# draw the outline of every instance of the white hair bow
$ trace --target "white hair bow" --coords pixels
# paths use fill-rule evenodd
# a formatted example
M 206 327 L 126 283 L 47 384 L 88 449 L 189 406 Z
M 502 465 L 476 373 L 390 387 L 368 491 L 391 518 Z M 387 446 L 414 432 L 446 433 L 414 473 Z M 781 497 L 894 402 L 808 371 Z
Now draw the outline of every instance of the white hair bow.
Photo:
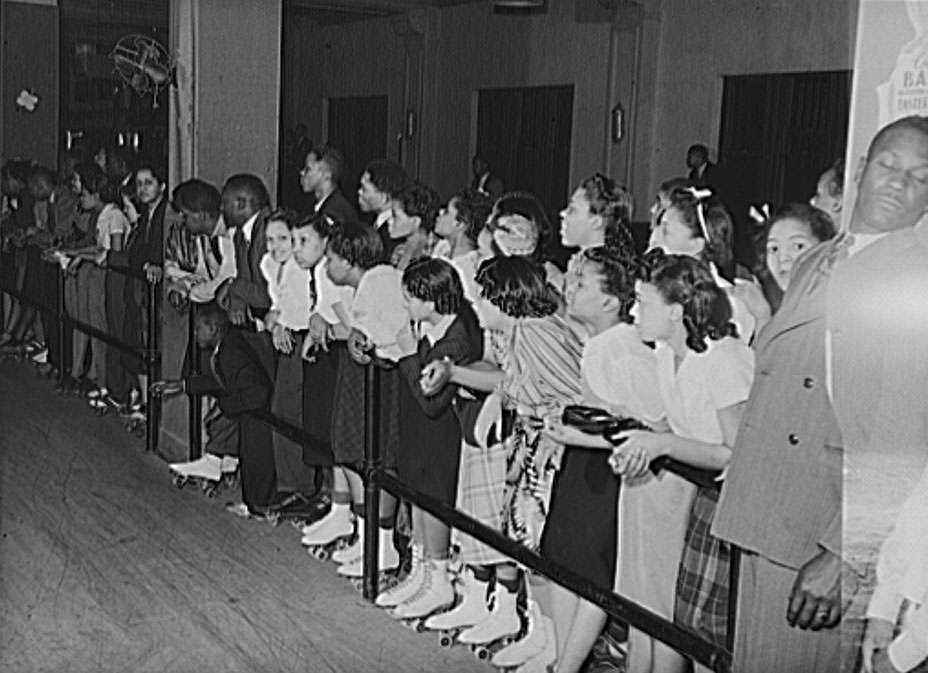
M 708 242 L 710 238 L 709 232 L 705 215 L 703 201 L 711 197 L 713 193 L 710 189 L 691 186 L 683 189 L 687 192 L 696 200 L 696 210 L 697 216 L 704 239 Z
M 766 222 L 770 219 L 770 203 L 764 203 L 758 208 L 757 206 L 751 205 L 749 209 L 749 215 L 753 220 L 759 224 L 762 224 Z

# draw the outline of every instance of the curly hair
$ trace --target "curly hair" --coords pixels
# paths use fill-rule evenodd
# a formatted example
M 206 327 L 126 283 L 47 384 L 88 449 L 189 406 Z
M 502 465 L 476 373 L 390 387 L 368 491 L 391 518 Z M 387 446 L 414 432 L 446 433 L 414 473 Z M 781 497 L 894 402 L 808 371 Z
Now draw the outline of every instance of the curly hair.
M 631 308 L 635 300 L 634 284 L 637 272 L 637 265 L 630 266 L 627 259 L 616 255 L 606 246 L 598 246 L 587 249 L 583 252 L 584 265 L 591 264 L 595 265 L 601 278 L 600 283 L 601 290 L 606 294 L 615 297 L 619 300 L 619 316 L 622 322 L 632 323 L 633 319 L 630 313 Z
M 729 297 L 716 283 L 708 266 L 703 262 L 686 255 L 667 255 L 656 249 L 648 253 L 646 261 L 642 266 L 641 280 L 655 286 L 665 302 L 679 304 L 683 310 L 683 323 L 687 334 L 686 345 L 698 354 L 708 349 L 707 339 L 715 341 L 728 337 L 737 337 L 737 329 L 732 321 L 732 309 Z
M 559 304 L 557 295 L 547 282 L 545 272 L 543 267 L 527 258 L 516 256 L 511 257 L 501 256 L 489 259 L 482 263 L 477 274 L 476 281 L 481 289 L 481 296 L 489 301 L 507 315 L 514 318 L 534 317 L 539 318 L 552 315 L 558 310 Z
M 405 214 L 410 217 L 420 217 L 420 228 L 429 232 L 433 232 L 439 205 L 439 195 L 434 189 L 418 181 L 407 183 L 395 196 L 395 199 L 401 206 Z
M 475 245 L 481 229 L 485 226 L 494 206 L 492 199 L 485 194 L 476 190 L 466 189 L 454 195 L 450 201 L 454 203 L 457 213 L 457 219 L 466 226 L 465 234 Z
M 377 190 L 391 198 L 395 197 L 410 181 L 405 169 L 395 162 L 384 159 L 377 159 L 368 163 L 364 170 L 369 176 L 371 182 Z
M 423 301 L 433 301 L 435 305 L 435 311 L 442 315 L 449 315 L 457 313 L 465 301 L 463 286 L 458 273 L 452 265 L 446 261 L 438 258 L 423 257 L 412 261 L 403 273 L 402 279 L 403 285 L 409 295 Z
M 601 216 L 604 224 L 604 243 L 614 257 L 637 262 L 637 253 L 633 238 L 628 226 L 632 216 L 634 203 L 631 192 L 611 178 L 600 173 L 597 173 L 581 182 L 581 186 L 589 203 L 590 214 Z
M 384 251 L 381 239 L 377 232 L 372 226 L 356 221 L 349 221 L 342 223 L 336 224 L 328 241 L 328 250 L 342 258 L 352 266 L 366 270 L 383 263 Z

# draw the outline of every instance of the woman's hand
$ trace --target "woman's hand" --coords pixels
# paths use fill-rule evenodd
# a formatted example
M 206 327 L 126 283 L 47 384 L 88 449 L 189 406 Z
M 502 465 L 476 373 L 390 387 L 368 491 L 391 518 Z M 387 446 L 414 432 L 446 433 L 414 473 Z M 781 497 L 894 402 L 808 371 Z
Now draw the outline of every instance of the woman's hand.
M 424 367 L 420 375 L 419 384 L 423 394 L 427 396 L 433 396 L 439 392 L 450 382 L 452 371 L 452 365 L 451 361 L 447 359 L 435 360 Z
M 147 281 L 152 284 L 160 282 L 163 276 L 163 271 L 161 265 L 151 264 L 147 264 L 145 272 Z
M 616 438 L 622 442 L 613 451 L 609 459 L 610 465 L 615 473 L 630 479 L 638 478 L 646 474 L 652 461 L 666 453 L 667 447 L 667 434 L 648 431 L 632 430 L 621 433 Z
M 293 351 L 293 338 L 290 330 L 279 323 L 275 323 L 272 329 L 272 339 L 276 350 L 288 355 Z
M 323 317 L 318 314 L 314 314 L 310 317 L 309 324 L 308 340 L 314 345 L 318 345 L 324 351 L 328 351 L 328 332 L 329 324 Z
M 372 349 L 374 345 L 364 333 L 356 329 L 352 329 L 347 341 L 347 345 L 349 353 L 354 361 L 361 365 L 366 365 L 371 362 L 371 358 L 368 352 Z

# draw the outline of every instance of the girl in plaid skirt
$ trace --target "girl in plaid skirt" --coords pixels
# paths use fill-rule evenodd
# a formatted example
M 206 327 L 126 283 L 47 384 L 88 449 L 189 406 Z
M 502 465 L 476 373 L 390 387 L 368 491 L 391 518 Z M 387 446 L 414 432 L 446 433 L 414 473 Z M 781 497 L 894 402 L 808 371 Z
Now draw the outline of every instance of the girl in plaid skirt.
M 731 304 L 706 265 L 690 256 L 652 254 L 636 284 L 635 325 L 642 340 L 656 343 L 658 382 L 671 432 L 630 431 L 622 435 L 625 441 L 612 453 L 612 467 L 627 480 L 647 478 L 651 461 L 664 456 L 699 468 L 722 471 L 728 463 L 743 408 L 752 383 L 754 362 L 752 351 L 734 336 Z M 693 495 L 693 489 L 681 484 L 680 493 L 646 492 L 653 498 L 674 498 L 674 505 L 665 515 L 686 523 L 685 540 L 648 541 L 645 529 L 621 537 L 620 556 L 636 558 L 645 566 L 637 572 L 678 575 L 645 578 L 652 583 L 676 588 L 675 605 L 660 604 L 658 612 L 714 642 L 724 643 L 727 618 L 727 553 L 709 533 L 718 490 L 701 488 Z M 636 631 L 630 635 L 628 670 L 676 673 L 687 669 L 684 656 Z M 623 515 L 622 525 L 644 529 L 647 520 Z M 679 568 L 659 561 L 671 554 L 677 554 Z M 622 495 L 634 497 L 639 489 L 632 485 Z M 677 475 L 660 474 L 655 481 L 661 483 Z

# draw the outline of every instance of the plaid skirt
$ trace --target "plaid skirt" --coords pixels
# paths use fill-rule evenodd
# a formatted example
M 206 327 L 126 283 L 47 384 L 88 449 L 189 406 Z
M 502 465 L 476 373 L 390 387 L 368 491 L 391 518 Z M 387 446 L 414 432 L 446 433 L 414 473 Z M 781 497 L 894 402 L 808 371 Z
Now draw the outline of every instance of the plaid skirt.
M 456 507 L 462 512 L 493 529 L 501 531 L 507 468 L 508 449 L 505 442 L 494 443 L 486 449 L 472 445 L 465 441 L 461 449 L 457 500 Z M 472 565 L 492 565 L 509 561 L 507 556 L 467 534 L 455 529 L 453 533 L 453 542 L 459 549 L 459 558 L 462 563 Z
M 719 495 L 718 489 L 699 488 L 693 501 L 677 578 L 674 620 L 676 624 L 719 646 L 726 646 L 730 581 L 730 546 L 710 534 Z

